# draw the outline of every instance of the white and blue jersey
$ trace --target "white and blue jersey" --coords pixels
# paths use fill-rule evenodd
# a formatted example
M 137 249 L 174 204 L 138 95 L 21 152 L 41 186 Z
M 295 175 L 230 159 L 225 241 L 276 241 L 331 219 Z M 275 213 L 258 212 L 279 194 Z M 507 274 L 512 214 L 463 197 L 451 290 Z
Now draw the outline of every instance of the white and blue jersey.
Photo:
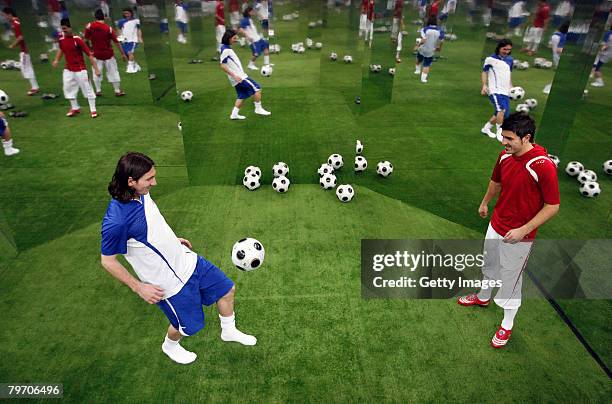
M 443 30 L 435 25 L 430 25 L 423 28 L 420 32 L 422 40 L 422 45 L 420 45 L 417 52 L 425 58 L 433 58 L 435 51 L 438 41 L 444 40 L 445 35 Z
M 553 63 L 556 68 L 558 65 L 560 60 L 560 56 L 559 49 L 563 49 L 565 45 L 566 39 L 566 34 L 561 32 L 555 32 L 551 37 L 550 44 L 552 49 L 552 53 Z
M 508 96 L 511 86 L 511 75 L 513 64 L 513 60 L 511 56 L 502 57 L 496 54 L 487 57 L 484 62 L 483 71 L 488 73 L 488 84 L 489 94 L 498 94 Z
M 251 18 L 247 17 L 243 17 L 240 22 L 240 27 L 244 32 L 246 38 L 249 44 L 253 44 L 257 42 L 262 39 L 257 30 Z
M 188 6 L 185 4 L 175 4 L 175 21 L 177 26 L 184 35 L 187 31 L 188 27 L 189 17 L 187 13 Z
M 513 3 L 510 7 L 508 13 L 508 22 L 510 28 L 515 28 L 519 26 L 524 20 L 525 12 L 524 8 L 525 2 L 522 0 L 518 0 Z
M 241 78 L 240 82 L 236 81 L 232 76 L 228 74 L 228 79 L 236 91 L 238 99 L 247 99 L 261 89 L 260 85 L 255 81 L 248 77 L 248 76 L 244 71 L 238 57 L 231 47 L 227 45 L 221 45 L 220 64 L 225 64 L 230 70 L 234 74 Z
M 139 41 L 138 36 L 138 32 L 140 28 L 140 22 L 138 18 L 126 19 L 125 18 L 118 21 L 118 26 L 121 31 L 121 33 L 125 38 L 125 42 L 131 42 L 138 43 Z

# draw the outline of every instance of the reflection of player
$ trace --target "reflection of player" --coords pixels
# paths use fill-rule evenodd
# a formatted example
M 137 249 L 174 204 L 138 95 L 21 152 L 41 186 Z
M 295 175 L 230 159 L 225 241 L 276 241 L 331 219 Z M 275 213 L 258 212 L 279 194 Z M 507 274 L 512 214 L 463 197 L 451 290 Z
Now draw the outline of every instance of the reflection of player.
M 84 33 L 84 37 L 90 41 L 98 70 L 102 73 L 106 68 L 106 74 L 108 82 L 112 85 L 116 96 L 122 96 L 126 94 L 120 89 L 120 77 L 117 64 L 112 46 L 112 41 L 117 46 L 124 60 L 128 59 L 119 43 L 113 28 L 104 23 L 104 12 L 99 8 L 94 14 L 96 21 L 87 24 Z M 93 80 L 96 90 L 96 95 L 101 97 L 102 93 L 101 85 L 102 83 L 102 74 L 96 75 L 94 70 Z
M 566 39 L 566 35 L 569 29 L 569 22 L 565 22 L 559 27 L 558 31 L 554 33 L 551 37 L 550 41 L 550 45 L 552 49 L 552 54 L 553 64 L 555 69 L 557 68 L 559 63 L 561 54 L 562 54 Z M 552 83 L 548 83 L 543 89 L 543 93 L 549 94 L 551 89 Z
M 496 46 L 495 53 L 485 59 L 481 79 L 482 84 L 481 95 L 488 95 L 490 100 L 494 107 L 494 113 L 481 130 L 481 132 L 492 138 L 497 138 L 501 143 L 502 139 L 502 125 L 504 118 L 508 116 L 510 110 L 509 91 L 512 86 L 511 73 L 512 72 L 513 60 L 510 54 L 512 50 L 512 42 L 508 39 L 502 39 Z M 491 131 L 494 123 L 496 126 L 496 133 Z
M 176 0 L 175 5 L 175 21 L 179 32 L 177 36 L 177 42 L 184 44 L 186 44 L 187 40 L 185 35 L 188 31 L 188 27 L 189 17 L 187 13 L 188 5 L 184 4 L 182 0 Z
M 269 43 L 259 35 L 252 18 L 254 11 L 253 7 L 247 7 L 243 13 L 243 18 L 240 24 L 240 32 L 247 40 L 250 45 L 252 56 L 247 67 L 252 70 L 258 70 L 258 69 L 254 62 L 260 54 L 264 53 L 264 65 L 270 65 L 269 54 Z
M 526 30 L 523 40 L 523 49 L 520 50 L 527 53 L 528 55 L 533 56 L 537 50 L 541 41 L 542 36 L 547 26 L 550 12 L 550 7 L 546 0 L 539 0 L 537 9 L 533 23 L 533 25 Z
M 365 34 L 365 41 L 368 42 L 370 47 L 372 46 L 374 28 L 375 14 L 375 4 L 374 0 L 369 0 L 368 4 L 367 13 L 366 27 Z
M 440 50 L 444 36 L 444 32 L 436 25 L 437 19 L 434 15 L 430 15 L 428 19 L 427 24 L 421 31 L 421 41 L 417 48 L 415 71 L 414 73 L 421 75 L 420 79 L 422 83 L 427 83 L 427 79 L 436 49 Z
M 525 0 L 516 0 L 509 9 L 508 14 L 508 19 L 509 35 L 521 36 L 520 35 L 521 24 L 524 22 L 525 15 L 527 14 L 525 10 Z
M 395 0 L 394 5 L 392 29 L 391 30 L 391 39 L 396 41 L 400 28 L 402 19 L 403 7 L 403 0 Z
M 574 11 L 574 7 L 571 1 L 565 0 L 561 0 L 557 5 L 553 13 L 553 26 L 557 26 L 567 19 L 570 19 Z
M 215 30 L 217 45 L 217 51 L 221 53 L 221 43 L 225 29 L 224 0 L 217 0 L 215 15 Z
M 11 48 L 18 46 L 20 47 L 20 53 L 19 58 L 21 66 L 20 70 L 23 78 L 29 81 L 31 89 L 26 94 L 30 96 L 39 93 L 39 86 L 36 79 L 32 64 L 31 58 L 26 45 L 21 29 L 21 25 L 18 17 L 13 9 L 9 7 L 5 7 L 2 11 L 3 17 L 10 21 L 15 37 L 15 40 L 8 46 Z
M 156 185 L 156 172 L 153 160 L 140 153 L 131 152 L 121 157 L 108 188 L 111 198 L 101 227 L 101 264 L 112 276 L 127 286 L 149 304 L 157 304 L 170 321 L 162 351 L 176 363 L 185 364 L 193 362 L 197 355 L 184 349 L 179 342 L 182 337 L 193 335 L 204 328 L 205 322 L 202 306 L 216 303 L 221 323 L 221 339 L 226 342 L 238 342 L 244 345 L 256 345 L 256 337 L 242 333 L 236 328 L 234 310 L 235 284 L 217 267 L 191 250 L 191 244 L 188 240 L 177 237 L 164 218 L 150 195 L 150 188 Z M 117 258 L 119 254 L 123 255 L 133 268 L 139 280 L 130 274 Z
M 0 136 L 2 140 L 2 144 L 5 156 L 11 156 L 19 153 L 21 151 L 18 149 L 13 147 L 13 140 L 11 136 L 11 132 L 7 121 L 4 115 L 1 111 L 0 114 Z
M 419 18 L 424 21 L 426 17 L 427 13 L 427 0 L 419 0 L 418 6 L 419 8 Z
M 269 26 L 269 17 L 268 0 L 256 0 L 256 4 L 255 4 L 254 8 L 257 13 L 258 17 L 261 22 L 263 31 L 266 36 Z
M 608 30 L 604 35 L 601 48 L 595 60 L 592 73 L 596 79 L 590 84 L 595 87 L 603 87 L 604 85 L 601 69 L 604 64 L 607 63 L 610 57 L 610 48 L 612 45 L 612 31 Z
M 230 22 L 232 29 L 236 30 L 237 29 L 240 22 L 240 8 L 238 0 L 230 0 L 229 4 L 230 12 Z
M 365 38 L 367 25 L 367 15 L 369 4 L 369 0 L 361 0 L 360 12 L 359 31 L 359 38 Z
M 123 49 L 128 58 L 128 65 L 125 73 L 136 73 L 141 70 L 141 68 L 135 59 L 135 52 L 139 43 L 142 43 L 142 34 L 140 28 L 140 23 L 139 19 L 135 18 L 133 10 L 129 8 L 125 8 L 123 11 L 123 19 L 118 20 L 118 26 L 121 31 L 125 41 L 121 44 Z
M 87 71 L 83 54 L 88 56 L 95 74 L 100 76 L 100 72 L 98 68 L 95 60 L 90 50 L 82 39 L 78 35 L 73 35 L 69 19 L 62 19 L 60 23 L 62 30 L 58 40 L 59 44 L 59 49 L 52 64 L 56 68 L 62 56 L 65 56 L 65 67 L 63 71 L 63 90 L 65 98 L 69 100 L 71 108 L 65 116 L 72 117 L 81 112 L 76 98 L 80 87 L 83 95 L 88 101 L 92 119 L 98 117 L 96 109 L 95 94 L 89 82 Z
M 511 335 L 515 317 L 521 304 L 522 296 L 521 292 L 523 271 L 526 266 L 538 228 L 558 213 L 560 201 L 556 166 L 548 157 L 547 152 L 544 148 L 534 143 L 535 124 L 532 118 L 522 113 L 514 113 L 503 123 L 503 143 L 505 150 L 499 155 L 489 183 L 487 191 L 478 209 L 479 215 L 485 219 L 488 215 L 488 203 L 499 194 L 485 238 L 484 247 L 483 283 L 502 282 L 493 300 L 496 304 L 504 309 L 504 316 L 501 324 L 491 341 L 492 348 L 501 348 L 506 345 Z M 488 306 L 492 296 L 492 287 L 483 287 L 478 293 L 460 297 L 458 303 L 464 306 Z
M 226 31 L 223 37 L 220 59 L 220 68 L 226 73 L 231 84 L 235 89 L 237 96 L 230 118 L 233 120 L 242 120 L 247 118 L 239 114 L 242 105 L 245 99 L 254 96 L 255 113 L 261 115 L 270 115 L 271 113 L 263 108 L 261 102 L 261 87 L 245 73 L 238 57 L 231 47 L 238 39 L 236 32 L 230 29 Z

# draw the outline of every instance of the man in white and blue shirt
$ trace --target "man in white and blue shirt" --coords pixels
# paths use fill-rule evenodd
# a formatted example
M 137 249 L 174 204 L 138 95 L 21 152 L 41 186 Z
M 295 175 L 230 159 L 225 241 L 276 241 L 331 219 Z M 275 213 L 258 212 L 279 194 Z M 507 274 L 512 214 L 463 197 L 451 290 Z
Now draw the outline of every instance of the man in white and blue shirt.
M 258 67 L 254 63 L 258 56 L 262 54 L 264 55 L 264 65 L 270 65 L 269 54 L 269 43 L 259 35 L 259 34 L 253 20 L 254 9 L 249 6 L 244 10 L 242 19 L 240 22 L 239 32 L 246 38 L 250 46 L 252 52 L 252 56 L 247 67 L 252 70 L 258 70 Z
M 188 240 L 177 237 L 167 223 L 149 194 L 150 188 L 156 185 L 156 170 L 152 159 L 140 153 L 131 152 L 121 157 L 108 188 L 112 197 L 102 223 L 101 236 L 101 263 L 110 274 L 129 287 L 149 304 L 157 304 L 167 317 L 170 323 L 162 348 L 163 352 L 177 363 L 186 364 L 193 362 L 197 355 L 184 349 L 179 342 L 182 337 L 193 335 L 203 328 L 205 324 L 202 305 L 217 304 L 222 329 L 221 340 L 231 342 L 238 342 L 244 345 L 256 345 L 256 337 L 240 332 L 235 325 L 235 316 L 233 311 L 235 287 L 233 282 L 217 267 L 191 250 L 191 244 Z M 133 277 L 116 257 L 122 254 L 132 267 L 138 278 Z
M 421 39 L 417 49 L 416 62 L 414 74 L 421 74 L 420 78 L 422 83 L 427 83 L 427 79 L 436 49 L 439 49 L 445 36 L 444 31 L 437 26 L 437 17 L 432 15 L 428 18 L 427 25 L 420 31 Z
M 510 115 L 510 104 L 509 95 L 512 84 L 511 75 L 513 64 L 513 60 L 510 55 L 512 50 L 512 42 L 508 39 L 503 39 L 498 42 L 494 54 L 485 58 L 483 69 L 481 75 L 482 86 L 481 91 L 481 95 L 488 95 L 490 100 L 494 107 L 494 111 L 493 116 L 489 119 L 480 131 L 492 138 L 496 138 L 501 142 L 503 139 L 501 133 L 501 128 L 504 118 Z M 493 125 L 496 125 L 496 131 L 492 132 Z
M 261 106 L 261 88 L 259 84 L 245 73 L 239 58 L 230 46 L 238 41 L 238 37 L 235 31 L 228 29 L 224 34 L 222 40 L 220 59 L 220 68 L 226 73 L 231 84 L 236 89 L 237 97 L 234 107 L 230 116 L 231 120 L 242 120 L 247 118 L 239 114 L 241 106 L 243 105 L 244 100 L 253 96 L 256 114 L 266 116 L 272 114 Z
M 129 8 L 125 8 L 123 11 L 124 18 L 118 21 L 118 27 L 121 31 L 121 34 L 123 38 L 122 47 L 125 53 L 128 57 L 128 65 L 125 73 L 136 73 L 141 70 L 141 68 L 136 61 L 134 54 L 139 43 L 142 43 L 142 34 L 140 28 L 140 22 L 138 18 L 134 18 L 134 14 L 133 10 Z

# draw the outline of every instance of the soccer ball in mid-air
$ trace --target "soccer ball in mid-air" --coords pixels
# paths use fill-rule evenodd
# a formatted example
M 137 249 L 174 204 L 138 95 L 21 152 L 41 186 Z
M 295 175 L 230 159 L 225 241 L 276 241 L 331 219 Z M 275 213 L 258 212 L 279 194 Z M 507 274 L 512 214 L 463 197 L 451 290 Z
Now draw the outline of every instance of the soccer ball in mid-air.
M 532 98 L 528 99 L 526 99 L 524 103 L 531 109 L 533 109 L 537 107 L 538 105 L 538 103 L 536 99 Z
M 528 105 L 524 103 L 522 103 L 517 105 L 516 110 L 518 112 L 529 113 L 530 111 L 530 109 Z
M 606 174 L 611 175 L 612 175 L 612 160 L 608 160 L 603 163 L 603 170 Z
M 341 155 L 337 154 L 333 154 L 329 156 L 327 163 L 330 165 L 336 170 L 340 169 L 343 165 L 343 159 Z
M 288 178 L 284 176 L 280 176 L 273 179 L 272 186 L 275 191 L 279 193 L 285 193 L 289 190 L 290 182 Z
M 274 177 L 279 177 L 283 176 L 283 177 L 287 175 L 289 171 L 289 168 L 287 164 L 281 161 L 282 162 L 277 162 L 273 167 L 273 173 Z
M 263 77 L 270 77 L 273 72 L 273 70 L 272 66 L 268 65 L 263 65 L 260 71 Z
M 579 190 L 582 195 L 586 197 L 595 197 L 597 196 L 602 192 L 598 183 L 593 181 L 587 181 L 580 186 Z
M 363 145 L 361 141 L 359 140 L 357 140 L 356 143 L 356 154 L 361 154 L 363 151 Z
M 334 170 L 334 169 L 330 164 L 324 163 L 318 168 L 317 172 L 319 175 L 321 177 L 327 174 L 333 174 Z
M 333 174 L 324 174 L 320 179 L 319 183 L 322 188 L 326 190 L 332 189 L 336 186 L 336 182 L 337 180 L 335 175 Z
M 337 53 L 333 52 L 331 52 L 329 58 L 330 56 L 330 60 L 335 61 L 339 58 L 338 57 Z
M 188 102 L 192 100 L 193 96 L 193 92 L 188 90 L 181 92 L 181 99 L 186 102 Z
M 251 190 L 255 190 L 259 188 L 260 186 L 260 177 L 254 174 L 255 173 L 252 173 L 245 175 L 243 179 L 243 184 L 247 189 Z
M 395 75 L 396 71 L 396 69 L 392 67 L 393 68 L 389 68 L 388 71 L 388 73 L 393 76 Z
M 262 244 L 258 240 L 251 238 L 243 238 L 235 243 L 232 249 L 232 261 L 237 268 L 244 271 L 252 271 L 262 266 L 265 256 L 265 250 Z
M 362 172 L 366 170 L 368 164 L 366 159 L 362 156 L 356 156 L 355 158 L 354 171 L 357 172 Z
M 9 101 L 9 96 L 2 90 L 0 90 L 0 105 L 4 105 L 8 103 Z
M 548 156 L 553 163 L 558 167 L 560 163 L 560 159 L 559 157 L 555 155 L 549 154 Z
M 353 61 L 353 59 L 351 55 L 345 55 L 343 59 L 345 63 L 352 63 Z
M 252 174 L 256 175 L 257 177 L 261 177 L 261 175 L 262 173 L 260 168 L 256 166 L 252 166 L 252 165 L 246 168 L 244 172 L 245 176 Z
M 509 96 L 512 100 L 518 100 L 522 99 L 525 95 L 525 92 L 523 88 L 516 86 L 518 87 L 513 87 L 510 89 Z
M 578 174 L 577 179 L 581 184 L 587 182 L 596 182 L 597 180 L 597 176 L 595 172 L 587 169 L 582 171 Z
M 377 167 L 376 170 L 379 175 L 383 177 L 388 177 L 393 171 L 393 165 L 388 161 L 382 161 L 377 163 Z
M 336 194 L 338 199 L 342 202 L 346 203 L 352 200 L 355 194 L 352 186 L 347 184 L 342 184 L 344 185 L 339 185 L 336 190 Z
M 573 176 L 577 176 L 580 172 L 584 170 L 584 166 L 579 162 L 575 161 L 570 161 L 567 165 L 565 171 L 568 175 Z

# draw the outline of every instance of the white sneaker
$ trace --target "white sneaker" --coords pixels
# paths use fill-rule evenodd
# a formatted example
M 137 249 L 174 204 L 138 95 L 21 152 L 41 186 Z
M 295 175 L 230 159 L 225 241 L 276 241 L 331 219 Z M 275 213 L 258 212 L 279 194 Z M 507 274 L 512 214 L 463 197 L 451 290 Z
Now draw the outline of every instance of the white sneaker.
M 255 111 L 256 114 L 261 115 L 268 116 L 272 113 L 262 108 L 256 108 Z
M 426 83 L 429 81 L 426 79 L 421 79 L 421 81 L 420 79 L 421 83 Z
M 601 80 L 596 80 L 591 83 L 591 86 L 596 87 L 602 87 L 604 86 L 604 82 Z
M 419 69 L 415 69 L 414 74 L 416 75 L 421 74 L 421 70 Z
M 228 330 L 222 330 L 221 335 L 221 339 L 226 342 L 238 342 L 243 345 L 252 346 L 256 345 L 257 341 L 256 337 L 249 335 L 243 333 L 236 328 L 230 331 Z
M 551 88 L 551 84 L 547 84 L 542 91 L 545 94 L 550 94 Z
M 482 131 L 484 133 L 491 138 L 495 139 L 497 138 L 497 134 L 492 132 L 491 130 L 484 130 L 484 127 Z
M 11 147 L 9 148 L 4 149 L 4 154 L 7 156 L 11 156 L 19 153 L 20 151 L 20 150 L 16 148 Z
M 501 143 L 503 141 L 503 137 L 501 131 L 499 131 L 496 135 L 496 139 Z
M 135 73 L 135 70 L 133 66 L 129 64 L 128 64 L 126 69 L 126 73 L 131 74 L 131 73 Z
M 230 119 L 233 120 L 242 120 L 246 119 L 246 117 L 238 114 L 234 115 L 230 115 Z
M 256 65 L 252 64 L 248 64 L 248 69 L 255 70 L 259 70 L 259 69 Z
M 142 70 L 140 65 L 136 63 L 135 66 L 134 73 L 138 72 Z
M 196 360 L 197 354 L 186 350 L 178 343 L 171 344 L 166 342 L 162 343 L 162 351 L 171 359 L 176 362 L 180 364 L 187 364 L 191 363 Z

